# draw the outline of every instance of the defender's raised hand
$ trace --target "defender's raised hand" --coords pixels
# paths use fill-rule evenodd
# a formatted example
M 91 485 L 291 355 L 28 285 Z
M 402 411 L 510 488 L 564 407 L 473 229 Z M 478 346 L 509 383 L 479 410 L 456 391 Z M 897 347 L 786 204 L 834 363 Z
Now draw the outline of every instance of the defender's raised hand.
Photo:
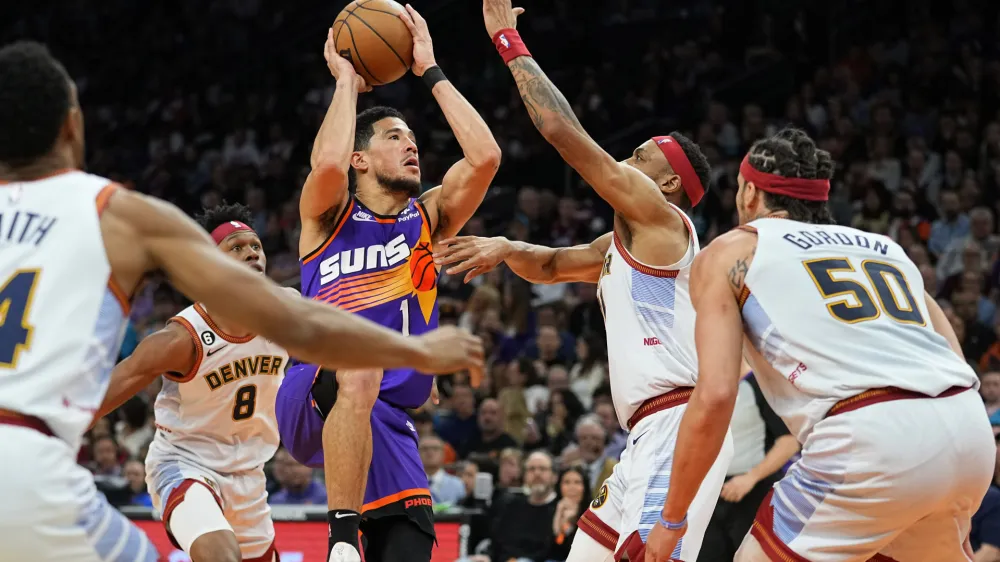
M 405 11 L 400 13 L 399 17 L 405 24 L 413 37 L 413 62 L 411 70 L 415 76 L 421 77 L 426 70 L 436 65 L 433 49 L 433 44 L 426 21 L 413 7 L 406 3 Z
M 358 75 L 352 63 L 338 53 L 333 36 L 333 28 L 328 29 L 328 37 L 324 46 L 324 57 L 331 73 L 338 81 L 342 78 L 347 79 L 353 78 L 357 84 L 358 92 L 364 92 L 371 91 L 372 88 L 368 85 L 362 77 Z
M 450 275 L 456 274 L 464 271 L 469 271 L 464 280 L 466 283 L 478 276 L 489 272 L 506 259 L 511 249 L 510 243 L 505 237 L 485 238 L 470 236 L 464 236 L 442 240 L 436 244 L 434 255 L 435 264 L 441 266 L 453 264 L 459 264 L 445 271 Z
M 470 380 L 481 380 L 484 363 L 484 351 L 483 344 L 480 338 L 465 331 L 452 326 L 446 326 L 419 336 L 420 344 L 424 351 L 420 364 L 414 364 L 415 368 L 422 372 L 430 374 L 448 374 L 468 369 L 470 373 Z
M 512 29 L 516 28 L 517 15 L 518 16 L 524 13 L 524 8 L 513 8 L 511 0 L 483 0 L 483 8 L 484 22 L 488 33 L 491 38 L 499 31 L 503 29 Z

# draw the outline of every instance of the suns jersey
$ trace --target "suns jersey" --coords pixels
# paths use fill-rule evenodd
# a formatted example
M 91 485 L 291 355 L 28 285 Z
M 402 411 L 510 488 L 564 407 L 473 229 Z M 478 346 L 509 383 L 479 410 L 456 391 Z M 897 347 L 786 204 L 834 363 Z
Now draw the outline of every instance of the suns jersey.
M 32 182 L 0 183 L 0 408 L 40 418 L 75 451 L 105 394 L 114 362 L 117 358 L 127 321 L 128 301 L 114 285 L 100 227 L 99 215 L 115 187 L 109 180 L 74 170 Z
M 220 473 L 231 473 L 260 467 L 275 454 L 280 441 L 275 414 L 275 400 L 288 363 L 288 354 L 283 348 L 260 335 L 238 338 L 223 332 L 199 303 L 184 310 L 170 320 L 182 326 L 195 341 L 197 362 L 187 374 L 164 374 L 163 386 L 155 401 L 156 435 L 149 451 L 154 457 L 177 456 Z
M 643 402 L 679 387 L 694 386 L 697 376 L 697 356 L 694 339 L 695 314 L 689 295 L 690 267 L 700 247 L 697 235 L 689 218 L 678 208 L 671 205 L 682 218 L 689 231 L 689 245 L 682 259 L 670 267 L 654 267 L 643 264 L 631 256 L 616 234 L 606 256 L 599 282 L 598 295 L 605 319 L 608 349 L 610 381 L 613 401 L 622 428 Z
M 894 387 L 934 396 L 953 386 L 973 387 L 979 383 L 972 369 L 931 326 L 921 274 L 899 245 L 887 237 L 837 225 L 815 225 L 771 217 L 754 221 L 747 225 L 758 233 L 757 249 L 746 277 L 741 309 L 748 352 L 762 390 L 771 406 L 802 443 L 835 403 L 873 388 Z
M 419 200 L 411 199 L 403 210 L 394 216 L 380 216 L 369 210 L 357 198 L 352 198 L 339 219 L 332 233 L 322 246 L 301 260 L 301 287 L 303 296 L 328 303 L 406 335 L 420 335 L 438 326 L 437 296 L 437 271 L 433 262 L 430 226 L 426 211 Z M 421 406 L 429 397 L 433 379 L 410 368 L 385 370 L 380 391 L 380 398 L 398 407 L 413 408 Z

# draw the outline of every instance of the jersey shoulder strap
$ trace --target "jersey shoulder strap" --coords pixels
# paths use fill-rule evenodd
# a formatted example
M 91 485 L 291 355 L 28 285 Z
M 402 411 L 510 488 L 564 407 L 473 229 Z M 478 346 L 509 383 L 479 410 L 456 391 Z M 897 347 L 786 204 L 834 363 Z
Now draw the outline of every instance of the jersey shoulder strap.
M 198 310 L 196 304 L 186 308 L 168 320 L 168 323 L 174 323 L 185 329 L 195 345 L 195 362 L 187 373 L 165 373 L 166 377 L 176 382 L 186 382 L 192 380 L 198 373 L 203 361 L 228 344 L 208 323 L 204 317 Z

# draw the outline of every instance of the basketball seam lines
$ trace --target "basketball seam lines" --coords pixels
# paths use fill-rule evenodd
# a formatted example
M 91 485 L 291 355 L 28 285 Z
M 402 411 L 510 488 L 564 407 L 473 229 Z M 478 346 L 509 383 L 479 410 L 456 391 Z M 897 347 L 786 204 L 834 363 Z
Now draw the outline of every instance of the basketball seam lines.
M 363 5 L 364 4 L 359 4 L 358 7 L 360 9 L 386 14 L 398 17 L 398 13 L 374 8 L 369 8 Z M 366 4 L 372 0 L 366 0 Z M 358 10 L 355 10 L 349 13 L 352 13 Z
M 401 57 L 389 42 L 385 40 L 377 30 L 360 17 L 351 12 L 346 20 L 352 16 L 356 18 L 372 31 L 389 49 L 397 58 L 404 67 L 409 68 Z M 353 33 L 352 35 L 352 41 L 353 39 Z M 359 59 L 361 58 L 359 53 Z
M 352 31 L 347 23 L 350 17 L 354 13 L 349 13 L 344 21 L 350 35 L 354 51 L 357 55 L 358 60 L 364 69 L 375 82 L 382 83 L 382 81 L 369 70 L 358 50 Z M 358 19 L 364 23 L 359 17 Z

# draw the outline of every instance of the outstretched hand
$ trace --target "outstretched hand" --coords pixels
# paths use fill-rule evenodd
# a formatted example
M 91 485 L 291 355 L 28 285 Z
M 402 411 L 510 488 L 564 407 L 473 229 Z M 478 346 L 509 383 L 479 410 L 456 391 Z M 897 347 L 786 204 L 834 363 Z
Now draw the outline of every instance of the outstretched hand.
M 333 35 L 333 28 L 328 29 L 328 36 L 324 46 L 324 57 L 331 73 L 337 80 L 354 78 L 357 84 L 358 92 L 368 92 L 372 89 L 361 76 L 358 75 L 352 63 L 337 52 L 335 41 Z
M 512 0 L 483 0 L 483 11 L 484 21 L 487 32 L 492 39 L 498 31 L 505 29 L 516 29 L 517 17 L 524 13 L 524 9 L 519 7 L 512 7 Z
M 413 62 L 411 70 L 415 76 L 421 77 L 426 70 L 436 65 L 432 41 L 426 21 L 411 5 L 405 4 L 405 10 L 398 15 L 409 30 L 413 40 Z
M 470 236 L 448 238 L 435 244 L 434 259 L 436 265 L 441 266 L 458 264 L 446 270 L 448 276 L 467 271 L 464 282 L 468 283 L 471 279 L 491 271 L 507 257 L 510 249 L 510 242 L 503 237 L 493 238 L 485 238 Z

